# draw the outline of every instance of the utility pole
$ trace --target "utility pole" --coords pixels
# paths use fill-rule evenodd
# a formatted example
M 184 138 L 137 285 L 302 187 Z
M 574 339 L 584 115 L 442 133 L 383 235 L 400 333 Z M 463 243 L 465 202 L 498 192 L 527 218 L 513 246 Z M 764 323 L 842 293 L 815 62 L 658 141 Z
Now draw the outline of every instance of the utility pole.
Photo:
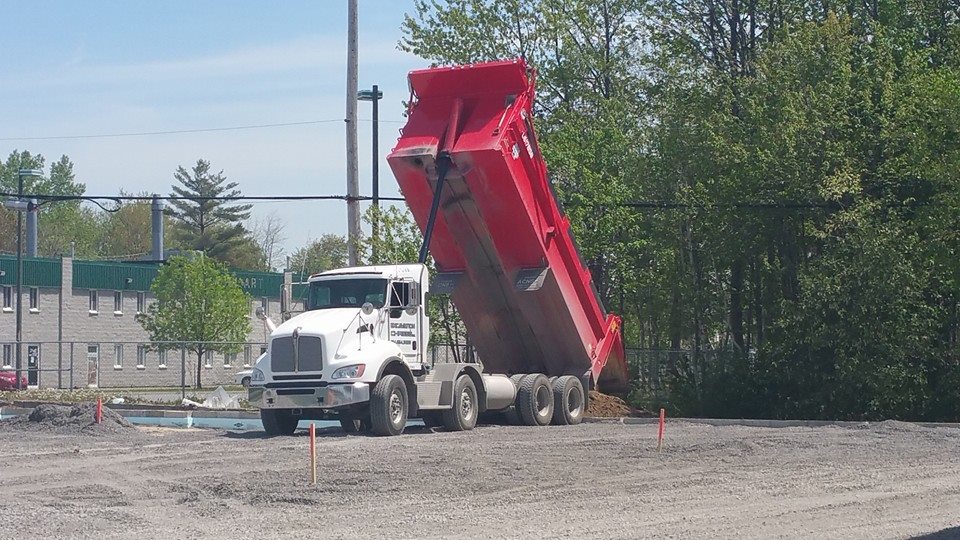
M 372 202 L 376 210 L 372 224 L 372 237 L 373 241 L 372 245 L 371 260 L 372 263 L 379 263 L 376 250 L 379 233 L 379 163 L 378 136 L 378 102 L 383 96 L 377 85 L 373 85 L 371 90 L 362 90 L 358 92 L 358 101 L 372 101 Z
M 16 384 L 19 388 L 22 375 L 22 291 L 23 269 L 23 219 L 22 212 L 35 210 L 29 202 L 23 200 L 24 176 L 42 177 L 42 171 L 35 169 L 18 169 L 18 189 L 16 201 L 6 201 L 3 206 L 17 210 L 17 256 L 16 279 L 16 348 L 15 352 L 16 374 Z
M 347 59 L 346 126 L 347 188 L 348 229 L 347 239 L 348 243 L 348 259 L 350 267 L 358 265 L 358 244 L 360 235 L 359 194 L 357 143 L 357 104 L 358 76 L 358 9 L 357 0 L 348 0 L 348 36 Z
M 23 260 L 22 262 L 22 212 L 17 211 L 17 259 L 16 282 L 16 372 L 16 386 L 19 387 L 21 382 L 22 356 L 22 288 Z M 23 198 L 23 187 L 25 171 L 19 169 L 18 174 L 18 193 L 17 198 L 18 202 L 22 202 Z

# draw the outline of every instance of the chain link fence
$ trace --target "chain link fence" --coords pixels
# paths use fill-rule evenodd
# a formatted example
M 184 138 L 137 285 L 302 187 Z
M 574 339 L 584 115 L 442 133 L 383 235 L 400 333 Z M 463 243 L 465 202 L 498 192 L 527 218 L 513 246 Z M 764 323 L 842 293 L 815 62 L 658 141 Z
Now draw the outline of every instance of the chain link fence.
M 58 341 L 22 343 L 19 367 L 16 359 L 16 342 L 0 342 L 0 370 L 19 372 L 27 381 L 27 387 L 57 389 L 98 388 L 157 389 L 196 389 L 198 381 L 207 388 L 242 384 L 245 370 L 250 370 L 268 345 L 260 342 L 224 343 L 201 343 L 171 342 L 167 343 L 110 341 L 92 342 Z M 678 350 L 626 348 L 626 358 L 633 390 L 643 396 L 665 397 L 677 373 L 698 363 L 710 361 L 709 355 L 702 352 L 695 356 L 691 350 Z M 435 343 L 430 346 L 425 359 L 432 364 L 459 362 L 481 362 L 472 345 L 468 343 Z
M 64 389 L 93 388 L 176 388 L 204 386 L 209 387 L 240 384 L 238 372 L 249 369 L 266 349 L 266 343 L 246 342 L 230 343 L 216 342 L 137 342 L 103 341 L 97 342 L 49 341 L 21 343 L 18 363 L 16 342 L 0 342 L 1 358 L 0 370 L 19 372 L 26 379 L 28 387 Z

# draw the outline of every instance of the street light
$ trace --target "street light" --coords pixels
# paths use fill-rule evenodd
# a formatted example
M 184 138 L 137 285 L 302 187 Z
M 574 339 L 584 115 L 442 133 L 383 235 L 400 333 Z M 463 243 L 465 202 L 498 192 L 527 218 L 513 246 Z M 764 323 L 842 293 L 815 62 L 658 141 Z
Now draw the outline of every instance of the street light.
M 374 263 L 378 263 L 376 249 L 379 229 L 378 225 L 379 219 L 379 167 L 378 144 L 378 102 L 383 96 L 382 92 L 378 89 L 378 85 L 373 85 L 370 90 L 359 90 L 357 99 L 360 101 L 372 101 L 372 200 L 373 204 L 376 209 L 372 226 L 372 233 L 373 243 L 371 256 Z
M 20 383 L 22 374 L 22 276 L 23 272 L 22 257 L 22 212 L 32 210 L 29 203 L 23 200 L 23 189 L 24 177 L 43 177 L 43 171 L 38 169 L 18 169 L 18 196 L 16 201 L 11 201 L 7 206 L 17 210 L 17 261 L 16 284 L 16 374 L 17 387 Z

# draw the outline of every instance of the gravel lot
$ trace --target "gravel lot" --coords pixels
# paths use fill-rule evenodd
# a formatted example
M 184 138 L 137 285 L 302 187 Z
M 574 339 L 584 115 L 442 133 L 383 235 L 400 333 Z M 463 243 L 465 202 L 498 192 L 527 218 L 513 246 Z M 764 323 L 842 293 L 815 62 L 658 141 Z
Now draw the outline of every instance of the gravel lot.
M 333 428 L 319 431 L 320 484 L 308 485 L 307 437 L 265 438 L 260 434 L 156 428 L 96 436 L 0 429 L 0 538 L 170 538 L 507 537 L 626 538 L 649 537 L 797 537 L 896 538 L 927 534 L 931 539 L 960 537 L 960 430 L 890 422 L 853 427 L 785 428 L 715 427 L 678 421 L 669 424 L 662 454 L 655 453 L 656 425 L 585 424 L 571 427 L 538 428 L 482 426 L 468 433 L 432 433 L 422 427 L 395 438 L 345 436 Z

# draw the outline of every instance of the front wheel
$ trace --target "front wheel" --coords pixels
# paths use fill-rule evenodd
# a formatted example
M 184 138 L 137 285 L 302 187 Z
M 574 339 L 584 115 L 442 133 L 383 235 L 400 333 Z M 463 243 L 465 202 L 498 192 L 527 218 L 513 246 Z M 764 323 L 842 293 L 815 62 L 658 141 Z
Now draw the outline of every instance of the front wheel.
M 296 430 L 299 422 L 299 418 L 293 415 L 292 411 L 284 409 L 260 409 L 260 414 L 264 429 L 269 436 L 292 435 Z
M 381 436 L 398 435 L 403 432 L 407 420 L 408 410 L 408 398 L 406 386 L 403 380 L 399 375 L 385 375 L 374 387 L 370 399 L 370 409 L 371 425 L 373 433 Z
M 354 434 L 361 433 L 370 429 L 370 423 L 367 417 L 362 415 L 341 414 L 339 417 L 339 421 L 342 428 L 347 434 Z
M 473 429 L 476 423 L 479 412 L 479 406 L 475 384 L 469 375 L 463 374 L 458 377 L 454 386 L 453 395 L 453 406 L 449 409 L 443 411 L 442 415 L 444 427 L 449 431 L 464 431 Z

